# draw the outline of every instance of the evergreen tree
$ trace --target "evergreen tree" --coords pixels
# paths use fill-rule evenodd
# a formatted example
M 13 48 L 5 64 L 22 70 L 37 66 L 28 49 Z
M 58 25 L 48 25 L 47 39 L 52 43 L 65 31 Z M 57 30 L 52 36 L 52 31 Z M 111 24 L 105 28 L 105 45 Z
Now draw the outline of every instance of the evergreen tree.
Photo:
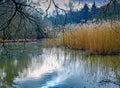
M 89 12 L 89 8 L 87 4 L 85 4 L 83 8 L 82 8 L 80 12 L 81 13 L 80 17 L 82 18 L 82 21 L 83 19 L 86 23 L 87 21 L 88 20 L 90 16 Z
M 96 3 L 94 2 L 91 8 L 91 15 L 95 15 L 97 12 L 97 10 Z
M 95 2 L 94 2 L 91 8 L 90 13 L 90 19 L 93 20 L 94 18 L 97 19 L 96 16 L 97 12 L 98 14 L 98 9 Z

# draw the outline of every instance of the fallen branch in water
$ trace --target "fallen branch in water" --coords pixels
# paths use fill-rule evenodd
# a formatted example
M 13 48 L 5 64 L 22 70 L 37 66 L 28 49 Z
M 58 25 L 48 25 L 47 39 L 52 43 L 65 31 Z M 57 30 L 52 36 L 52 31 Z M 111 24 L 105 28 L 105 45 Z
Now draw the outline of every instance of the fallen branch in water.
M 109 79 L 105 79 L 103 80 L 102 80 L 98 83 L 110 83 L 120 86 L 120 83 L 117 81 L 113 81 Z
M 35 42 L 37 40 L 35 39 L 18 39 L 14 40 L 0 40 L 0 43 L 11 43 L 24 42 Z

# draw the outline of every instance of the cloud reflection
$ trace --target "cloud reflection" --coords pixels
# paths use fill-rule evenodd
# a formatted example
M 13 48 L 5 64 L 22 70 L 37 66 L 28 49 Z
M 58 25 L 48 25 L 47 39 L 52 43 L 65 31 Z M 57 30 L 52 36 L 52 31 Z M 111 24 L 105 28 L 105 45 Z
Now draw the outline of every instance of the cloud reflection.
M 43 54 L 38 56 L 31 56 L 30 62 L 29 60 L 26 68 L 24 68 L 20 73 L 19 71 L 19 76 L 13 81 L 20 87 L 15 87 L 18 88 L 57 88 L 55 87 L 62 88 L 85 88 L 83 87 L 90 88 L 99 88 L 98 83 L 98 82 L 104 78 L 109 78 L 109 76 L 114 76 L 112 68 L 115 66 L 112 64 L 114 59 L 107 58 L 105 57 L 104 59 L 100 58 L 92 58 L 84 57 L 80 54 L 77 52 L 67 51 L 60 49 L 54 48 L 52 49 L 43 49 Z M 118 88 L 114 85 L 108 85 L 106 86 L 102 85 L 101 88 Z M 109 64 L 108 62 L 109 60 Z
M 13 81 L 16 83 L 22 82 L 22 83 L 26 81 L 33 80 L 38 80 L 43 78 L 43 76 L 47 75 L 45 74 L 50 74 L 55 72 L 56 74 L 56 76 L 55 76 L 48 81 L 46 79 L 46 81 L 43 86 L 39 87 L 42 88 L 47 88 L 58 85 L 59 84 L 60 84 L 75 73 L 76 73 L 76 70 L 77 72 L 79 67 L 78 63 L 79 65 L 78 61 L 77 63 L 69 63 L 69 60 L 68 60 L 70 57 L 69 53 L 66 57 L 64 54 L 65 53 L 60 50 L 59 52 L 59 50 L 57 51 L 53 49 L 52 48 L 52 52 L 51 52 L 48 50 L 44 50 L 44 53 L 46 53 L 40 56 L 34 57 L 33 57 L 26 68 L 23 69 L 22 72 L 19 72 L 19 76 Z M 61 58 L 58 58 L 59 57 Z M 76 65 L 73 65 L 74 64 Z

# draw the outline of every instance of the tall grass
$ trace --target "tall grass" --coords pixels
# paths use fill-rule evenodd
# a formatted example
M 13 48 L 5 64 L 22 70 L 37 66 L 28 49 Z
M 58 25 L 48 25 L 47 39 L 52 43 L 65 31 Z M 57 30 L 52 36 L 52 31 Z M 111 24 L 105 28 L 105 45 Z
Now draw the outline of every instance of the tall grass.
M 68 30 L 63 33 L 61 33 L 60 40 L 60 44 L 61 44 L 70 48 L 77 49 L 81 49 L 86 51 L 90 53 L 91 54 L 115 54 L 120 52 L 120 25 L 113 24 L 115 25 L 112 25 L 112 27 L 110 23 L 106 23 L 104 24 L 99 25 L 93 24 L 95 25 L 91 24 L 89 25 L 78 26 L 72 29 L 73 30 Z

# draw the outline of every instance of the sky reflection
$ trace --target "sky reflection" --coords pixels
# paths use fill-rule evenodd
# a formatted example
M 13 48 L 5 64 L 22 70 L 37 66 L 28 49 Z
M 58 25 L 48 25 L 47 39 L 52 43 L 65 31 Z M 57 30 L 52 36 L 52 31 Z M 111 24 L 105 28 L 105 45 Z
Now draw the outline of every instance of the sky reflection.
M 96 88 L 100 88 L 98 82 L 104 78 L 109 78 L 109 76 L 114 76 L 114 72 L 111 67 L 112 62 L 110 61 L 109 60 L 109 64 L 104 64 L 102 60 L 103 59 L 91 59 L 88 57 L 86 58 L 79 54 L 69 52 L 61 49 L 54 48 L 52 49 L 43 49 L 43 54 L 41 55 L 30 57 L 32 58 L 28 63 L 27 67 L 25 68 L 20 72 L 19 71 L 19 76 L 14 79 L 14 83 L 16 84 L 16 88 L 56 88 L 56 87 L 59 88 L 91 88 L 95 87 Z M 110 84 L 106 86 L 102 86 L 101 88 L 120 88 L 115 85 Z M 18 87 L 17 86 L 18 84 Z

